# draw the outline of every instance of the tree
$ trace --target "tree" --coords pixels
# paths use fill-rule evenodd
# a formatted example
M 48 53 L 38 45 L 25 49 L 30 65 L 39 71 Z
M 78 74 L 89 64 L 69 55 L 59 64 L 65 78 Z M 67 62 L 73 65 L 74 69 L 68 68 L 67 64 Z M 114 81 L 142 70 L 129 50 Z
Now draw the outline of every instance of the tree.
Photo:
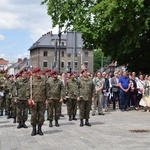
M 105 55 L 110 55 L 112 61 L 117 61 L 117 65 L 125 65 L 130 70 L 136 71 L 141 70 L 144 72 L 149 72 L 150 68 L 149 63 L 150 65 L 150 58 L 149 60 L 150 52 L 150 1 L 148 0 L 87 0 L 44 0 L 41 4 L 47 4 L 48 9 L 48 13 L 51 17 L 53 22 L 53 26 L 59 25 L 59 27 L 66 27 L 66 31 L 71 29 L 82 32 L 85 46 L 91 49 L 96 49 L 101 48 Z
M 102 50 L 98 49 L 99 50 L 94 50 L 94 72 L 95 72 L 102 67 L 101 64 L 103 54 Z
M 94 50 L 94 72 L 98 71 L 99 69 L 103 67 L 107 67 L 110 63 L 109 59 L 111 58 L 109 57 L 105 57 L 104 54 L 101 49 L 96 49 L 98 50 Z

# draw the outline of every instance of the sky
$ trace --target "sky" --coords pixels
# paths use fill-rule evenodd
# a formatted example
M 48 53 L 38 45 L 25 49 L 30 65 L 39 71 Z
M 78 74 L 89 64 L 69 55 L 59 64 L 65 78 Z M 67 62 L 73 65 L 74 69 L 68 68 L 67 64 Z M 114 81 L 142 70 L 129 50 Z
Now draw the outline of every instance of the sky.
M 34 43 L 44 34 L 50 31 L 54 33 L 58 34 L 58 29 L 57 27 L 52 29 L 52 22 L 50 17 L 47 13 L 47 7 L 46 5 L 42 5 L 40 4 L 42 0 L 1 0 L 0 3 L 0 58 L 3 58 L 10 61 L 11 62 L 16 62 L 18 58 L 29 58 L 29 52 L 28 50 L 32 45 Z

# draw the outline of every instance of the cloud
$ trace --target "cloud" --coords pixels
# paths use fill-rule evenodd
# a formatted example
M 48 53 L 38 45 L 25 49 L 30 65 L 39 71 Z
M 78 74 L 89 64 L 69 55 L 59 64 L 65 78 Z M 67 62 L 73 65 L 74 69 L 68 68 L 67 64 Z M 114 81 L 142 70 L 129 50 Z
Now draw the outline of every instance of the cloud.
M 0 53 L 0 58 L 4 58 L 5 56 L 5 54 Z
M 0 34 L 0 41 L 5 39 L 5 37 L 4 36 Z
M 42 0 L 38 0 L 34 1 L 28 0 L 23 1 L 17 0 L 1 0 L 0 11 L 0 29 L 25 29 L 29 30 L 31 39 L 35 42 L 38 39 L 44 34 L 49 31 L 53 30 L 53 33 L 58 33 L 57 27 L 56 29 L 52 29 L 52 22 L 50 16 L 47 15 L 47 6 L 43 5 L 40 5 L 40 4 Z

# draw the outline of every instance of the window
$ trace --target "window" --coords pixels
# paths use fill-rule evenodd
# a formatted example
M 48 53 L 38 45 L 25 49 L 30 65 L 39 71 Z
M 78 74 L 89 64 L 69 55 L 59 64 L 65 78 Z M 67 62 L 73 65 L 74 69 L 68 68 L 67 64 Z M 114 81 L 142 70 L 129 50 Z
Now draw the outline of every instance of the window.
M 46 51 L 45 52 L 44 50 L 43 55 L 45 58 L 48 54 L 48 52 Z
M 71 62 L 68 62 L 68 66 L 71 66 Z
M 86 68 L 88 68 L 88 62 L 84 62 L 85 69 Z
M 61 68 L 64 68 L 64 62 L 61 62 Z
M 78 63 L 76 61 L 75 63 L 75 68 L 79 67 L 78 66 Z
M 88 52 L 86 52 L 84 53 L 85 57 L 88 57 Z
M 48 62 L 44 61 L 46 62 L 43 62 L 43 67 L 48 67 Z
M 64 56 L 64 51 L 61 52 L 62 56 L 63 58 Z
M 68 57 L 71 57 L 71 54 L 68 54 Z
M 64 42 L 62 42 L 61 45 L 64 46 Z

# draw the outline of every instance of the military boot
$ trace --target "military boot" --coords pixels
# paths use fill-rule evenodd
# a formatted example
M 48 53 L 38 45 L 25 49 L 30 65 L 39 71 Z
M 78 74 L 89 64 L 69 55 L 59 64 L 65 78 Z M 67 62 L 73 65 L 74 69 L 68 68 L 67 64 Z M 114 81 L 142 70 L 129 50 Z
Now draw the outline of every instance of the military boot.
M 50 120 L 49 123 L 49 127 L 53 127 L 52 120 Z
M 80 119 L 80 127 L 83 127 L 84 126 L 83 121 L 83 119 Z
M 42 125 L 38 125 L 38 133 L 39 135 L 43 135 L 42 128 L 41 130 Z
M 76 115 L 73 115 L 73 120 L 77 120 Z
M 55 119 L 55 126 L 58 127 L 60 126 L 57 119 L 56 121 Z
M 32 127 L 32 131 L 31 136 L 35 136 L 36 134 L 36 125 L 33 125 Z
M 69 117 L 69 121 L 72 121 L 72 117 L 70 115 Z
M 18 129 L 22 128 L 22 124 L 21 121 L 20 121 L 17 127 Z
M 16 123 L 16 117 L 12 117 L 14 118 L 13 123 Z
M 91 126 L 91 124 L 90 124 L 88 119 L 86 119 L 85 124 L 87 126 Z
M 22 127 L 24 128 L 28 128 L 25 123 L 25 121 L 22 122 Z
M 3 116 L 3 110 L 1 110 L 0 115 L 1 116 Z
M 10 119 L 10 111 L 8 111 L 7 119 Z

